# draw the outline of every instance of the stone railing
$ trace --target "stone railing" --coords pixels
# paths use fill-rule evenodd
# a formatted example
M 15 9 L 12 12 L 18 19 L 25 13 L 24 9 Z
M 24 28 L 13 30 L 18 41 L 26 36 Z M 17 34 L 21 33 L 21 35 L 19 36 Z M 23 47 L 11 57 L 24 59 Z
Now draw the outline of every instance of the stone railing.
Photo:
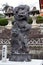
M 2 52 L 2 47 L 3 45 L 7 45 L 8 49 L 8 54 L 12 53 L 10 52 L 11 48 L 10 39 L 11 41 L 11 28 L 10 30 L 5 28 L 4 26 L 1 27 L 0 25 L 0 56 Z
M 11 47 L 10 40 L 6 39 L 0 39 L 0 55 L 2 51 L 2 46 L 5 45 L 7 45 L 8 49 L 6 50 L 8 50 L 8 54 L 10 54 Z
M 35 39 L 30 39 L 32 40 L 29 39 L 28 45 L 34 45 L 32 46 L 37 45 L 35 46 L 39 45 L 37 46 L 41 45 L 42 47 L 43 43 L 43 38 L 37 38 Z

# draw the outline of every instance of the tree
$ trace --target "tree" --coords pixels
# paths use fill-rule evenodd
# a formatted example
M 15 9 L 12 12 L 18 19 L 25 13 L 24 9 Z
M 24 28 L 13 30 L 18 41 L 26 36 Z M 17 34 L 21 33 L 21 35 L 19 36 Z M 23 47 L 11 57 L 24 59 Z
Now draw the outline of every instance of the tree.
M 4 5 L 3 10 L 3 11 L 7 12 L 7 10 L 9 6 L 7 3 L 2 5 L 3 7 Z

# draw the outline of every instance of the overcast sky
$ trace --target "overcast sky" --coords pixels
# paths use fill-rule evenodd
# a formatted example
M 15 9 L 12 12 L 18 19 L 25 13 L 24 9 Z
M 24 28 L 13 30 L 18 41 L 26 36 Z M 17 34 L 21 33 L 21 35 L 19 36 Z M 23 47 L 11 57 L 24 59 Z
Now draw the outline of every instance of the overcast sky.
M 40 10 L 39 5 L 39 0 L 0 0 L 0 8 L 1 8 L 3 4 L 7 3 L 11 6 L 15 7 L 19 5 L 24 4 L 29 5 L 32 10 L 32 7 L 36 6 L 38 10 L 39 8 Z

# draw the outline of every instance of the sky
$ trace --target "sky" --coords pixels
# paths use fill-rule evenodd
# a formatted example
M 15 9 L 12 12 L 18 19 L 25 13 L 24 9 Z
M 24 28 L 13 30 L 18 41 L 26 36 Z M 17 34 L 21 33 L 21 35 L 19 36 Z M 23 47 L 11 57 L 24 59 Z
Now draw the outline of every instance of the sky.
M 29 5 L 31 9 L 35 6 L 38 8 L 36 9 L 40 9 L 39 6 L 39 0 L 0 0 L 0 8 L 1 8 L 3 4 L 7 3 L 11 6 L 15 7 L 19 5 L 23 5 L 21 4 L 25 5 Z

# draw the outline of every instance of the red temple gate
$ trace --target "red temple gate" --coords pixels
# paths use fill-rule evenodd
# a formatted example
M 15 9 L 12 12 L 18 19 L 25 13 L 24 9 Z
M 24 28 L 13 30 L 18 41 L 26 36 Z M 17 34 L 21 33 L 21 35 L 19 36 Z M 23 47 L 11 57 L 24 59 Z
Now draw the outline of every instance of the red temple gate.
M 41 9 L 43 9 L 43 0 L 39 0 L 40 8 Z

